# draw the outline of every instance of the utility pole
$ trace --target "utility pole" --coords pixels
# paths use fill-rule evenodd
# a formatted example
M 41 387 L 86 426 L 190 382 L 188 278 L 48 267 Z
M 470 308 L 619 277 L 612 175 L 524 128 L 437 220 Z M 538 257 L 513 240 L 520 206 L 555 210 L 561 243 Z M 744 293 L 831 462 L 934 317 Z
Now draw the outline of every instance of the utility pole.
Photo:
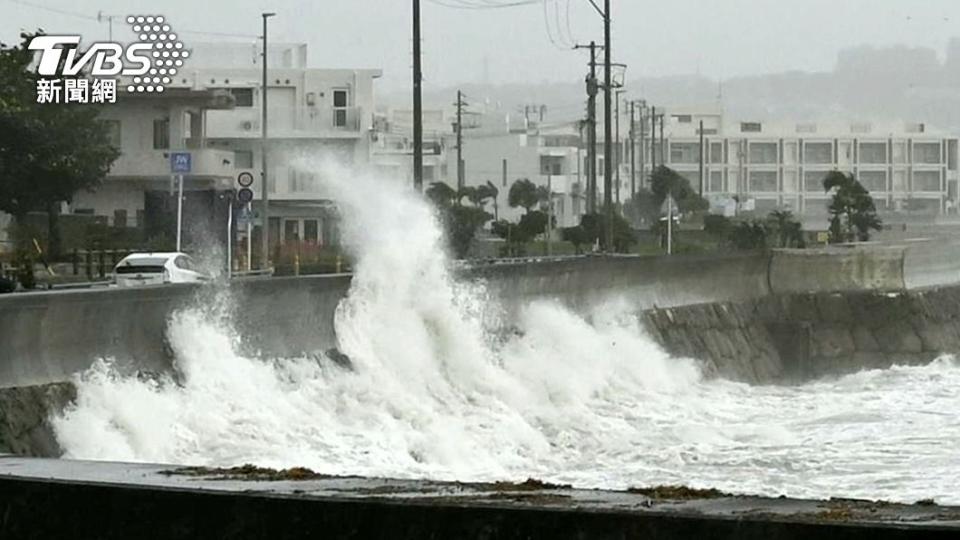
M 699 195 L 703 197 L 704 187 L 704 133 L 703 120 L 700 120 L 699 125 Z
M 547 183 L 548 191 L 548 221 L 546 225 L 546 247 L 548 256 L 552 256 L 552 232 L 553 210 L 552 178 L 552 175 L 548 173 Z
M 577 45 L 575 49 L 586 48 L 590 49 L 590 71 L 586 82 L 588 98 L 587 112 L 588 116 L 587 122 L 588 126 L 587 157 L 588 162 L 587 171 L 587 191 L 586 195 L 587 203 L 587 213 L 593 214 L 597 212 L 596 203 L 597 199 L 596 132 L 596 96 L 598 89 L 596 73 L 596 44 L 592 40 L 588 46 Z
M 268 129 L 267 125 L 268 113 L 268 83 L 267 79 L 268 47 L 267 23 L 269 18 L 276 14 L 271 12 L 263 12 L 262 16 L 263 26 L 263 41 L 262 62 L 261 129 L 262 203 L 262 248 L 260 269 L 268 269 L 269 253 L 269 190 L 267 161 L 268 149 Z
M 613 148 L 612 133 L 612 91 L 611 68 L 611 17 L 610 0 L 604 0 L 604 9 L 603 13 L 604 23 L 604 52 L 605 56 L 604 67 L 604 92 L 605 146 L 604 209 L 606 218 L 605 245 L 607 251 L 612 251 L 613 230 L 612 185 Z
M 630 118 L 629 131 L 629 139 L 630 173 L 630 199 L 632 201 L 636 193 L 636 163 L 635 140 L 635 128 L 636 126 L 635 111 L 636 100 L 630 100 L 630 110 L 629 114 Z
M 463 145 L 462 132 L 462 116 L 464 104 L 462 92 L 459 89 L 457 93 L 456 112 L 457 117 L 456 124 L 456 137 L 457 159 L 457 185 L 458 191 L 462 190 L 465 186 L 464 169 L 464 165 L 462 157 L 462 149 Z
M 665 151 L 666 147 L 666 141 L 664 135 L 664 126 L 665 120 L 664 115 L 662 112 L 660 115 L 659 130 L 660 128 L 660 161 L 662 165 L 666 165 Z
M 615 192 L 615 202 L 620 205 L 621 199 L 620 193 L 621 191 L 621 165 L 623 158 L 623 148 L 621 143 L 619 122 L 620 120 L 620 109 L 621 95 L 627 91 L 623 89 L 618 89 L 615 94 L 615 143 L 616 147 L 615 158 L 615 179 L 616 183 Z
M 412 0 L 413 4 L 413 128 L 414 150 L 413 165 L 414 187 L 418 192 L 422 192 L 423 186 L 423 139 L 422 116 L 422 87 L 421 52 L 421 35 L 420 0 Z
M 655 173 L 657 165 L 656 148 L 656 108 L 654 105 L 651 109 L 650 121 L 651 119 L 651 143 L 650 147 L 651 159 L 651 176 Z
M 640 138 L 639 149 L 640 175 L 641 185 L 645 184 L 646 180 L 645 169 L 645 160 L 646 147 L 645 140 L 645 116 L 644 118 L 645 101 L 641 101 L 641 104 L 639 112 L 639 122 Z

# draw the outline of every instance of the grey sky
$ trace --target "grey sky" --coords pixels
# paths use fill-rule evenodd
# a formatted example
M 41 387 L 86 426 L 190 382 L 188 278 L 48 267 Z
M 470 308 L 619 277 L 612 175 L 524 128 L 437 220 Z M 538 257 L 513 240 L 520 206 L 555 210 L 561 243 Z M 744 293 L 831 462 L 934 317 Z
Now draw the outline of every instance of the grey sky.
M 840 49 L 856 45 L 889 45 L 899 43 L 942 50 L 960 22 L 960 4 L 955 0 L 676 0 L 669 1 L 613 0 L 614 26 L 614 61 L 629 63 L 629 77 L 700 73 L 714 78 L 795 70 L 830 70 Z M 189 34 L 185 29 L 253 35 L 260 33 L 260 11 L 278 12 L 270 24 L 272 40 L 309 43 L 310 65 L 317 67 L 376 67 L 384 69 L 383 90 L 396 91 L 409 86 L 411 0 L 229 0 L 167 0 L 159 1 L 75 0 L 0 0 L 0 40 L 13 42 L 19 30 L 41 27 L 50 32 L 76 32 L 91 40 L 106 38 L 106 25 L 76 15 L 95 18 L 99 10 L 110 14 L 153 13 L 165 15 L 187 42 L 241 39 Z M 546 8 L 541 4 L 492 10 L 453 9 L 423 0 L 425 84 L 436 87 L 483 80 L 486 72 L 493 83 L 579 80 L 585 69 L 586 53 L 559 49 L 547 36 L 551 35 L 558 45 L 566 34 L 569 3 L 569 29 L 577 41 L 602 40 L 601 20 L 587 0 L 548 0 Z M 125 24 L 115 24 L 118 39 L 124 40 Z M 480 0 L 442 0 L 447 3 L 476 2 Z

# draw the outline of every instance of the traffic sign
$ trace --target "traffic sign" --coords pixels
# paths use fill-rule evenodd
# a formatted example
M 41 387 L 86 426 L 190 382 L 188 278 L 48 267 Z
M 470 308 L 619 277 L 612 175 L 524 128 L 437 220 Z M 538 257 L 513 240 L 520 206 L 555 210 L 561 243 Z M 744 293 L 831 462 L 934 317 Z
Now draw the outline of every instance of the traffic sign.
M 251 186 L 254 180 L 253 175 L 249 172 L 242 172 L 238 175 L 237 180 L 239 185 L 244 188 L 247 188 Z
M 188 152 L 174 152 L 170 154 L 171 172 L 180 174 L 185 173 L 191 173 L 191 154 Z
M 252 190 L 245 187 L 237 191 L 237 199 L 239 203 L 245 204 L 250 202 L 254 199 L 254 194 Z

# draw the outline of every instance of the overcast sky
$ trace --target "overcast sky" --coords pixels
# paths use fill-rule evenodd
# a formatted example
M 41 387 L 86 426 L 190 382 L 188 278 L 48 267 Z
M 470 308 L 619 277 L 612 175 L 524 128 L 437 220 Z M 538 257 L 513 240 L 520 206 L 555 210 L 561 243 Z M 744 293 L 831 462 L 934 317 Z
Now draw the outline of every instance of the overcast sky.
M 902 44 L 935 48 L 941 53 L 950 37 L 960 34 L 960 2 L 954 0 L 774 0 L 612 0 L 614 61 L 629 64 L 629 78 L 697 73 L 716 78 L 794 70 L 819 71 L 832 69 L 838 51 L 849 46 Z M 81 34 L 85 40 L 106 39 L 108 25 L 95 21 L 98 12 L 121 16 L 132 14 L 164 14 L 186 41 L 253 40 L 260 31 L 260 12 L 273 10 L 278 15 L 270 21 L 270 40 L 309 43 L 309 63 L 314 67 L 374 67 L 384 69 L 383 90 L 396 91 L 409 86 L 411 55 L 411 0 L 173 0 L 153 1 L 89 0 L 0 0 L 0 40 L 14 42 L 19 31 L 41 27 L 50 32 Z M 511 0 L 423 0 L 424 72 L 427 86 L 441 87 L 466 82 L 504 83 L 579 80 L 585 71 L 586 51 L 569 51 L 569 41 L 602 41 L 602 21 L 587 0 L 552 0 L 504 9 L 455 9 L 438 4 L 471 4 L 507 2 Z M 114 22 L 117 40 L 129 38 L 124 22 Z M 190 33 L 186 30 L 241 35 L 233 37 Z

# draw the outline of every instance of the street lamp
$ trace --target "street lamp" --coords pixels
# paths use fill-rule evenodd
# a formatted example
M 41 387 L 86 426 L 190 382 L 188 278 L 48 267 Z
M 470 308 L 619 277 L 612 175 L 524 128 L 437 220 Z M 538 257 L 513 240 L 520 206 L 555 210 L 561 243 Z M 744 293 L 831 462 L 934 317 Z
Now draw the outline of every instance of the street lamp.
M 263 25 L 262 76 L 261 106 L 262 110 L 261 131 L 261 166 L 262 182 L 261 186 L 262 194 L 262 223 L 261 227 L 262 235 L 261 269 L 267 269 L 269 254 L 269 197 L 267 163 L 267 139 L 268 135 L 267 126 L 267 51 L 268 47 L 267 24 L 267 19 L 276 15 L 272 12 L 261 13 Z

